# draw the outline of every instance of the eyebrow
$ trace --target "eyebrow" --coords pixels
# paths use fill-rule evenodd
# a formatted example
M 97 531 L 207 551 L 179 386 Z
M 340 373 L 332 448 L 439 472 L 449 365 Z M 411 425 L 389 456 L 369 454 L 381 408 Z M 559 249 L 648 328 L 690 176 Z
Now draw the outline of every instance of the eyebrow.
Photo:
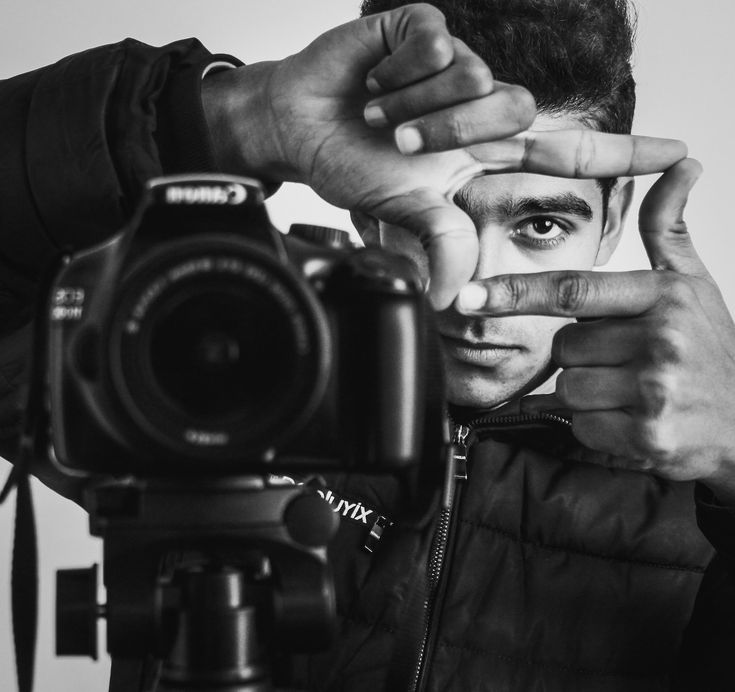
M 511 196 L 503 195 L 490 201 L 473 192 L 470 188 L 462 188 L 456 194 L 454 200 L 456 205 L 471 216 L 505 218 L 515 218 L 527 216 L 550 214 L 561 214 L 575 216 L 589 222 L 593 217 L 593 211 L 587 202 L 579 196 L 569 192 L 546 196 L 532 196 L 516 198 Z

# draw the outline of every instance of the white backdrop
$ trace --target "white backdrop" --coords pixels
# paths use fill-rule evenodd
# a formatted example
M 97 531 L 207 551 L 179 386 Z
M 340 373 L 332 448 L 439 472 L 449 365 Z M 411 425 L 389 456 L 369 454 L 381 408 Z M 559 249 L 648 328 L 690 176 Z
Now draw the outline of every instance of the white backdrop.
M 691 197 L 687 218 L 698 248 L 731 307 L 735 309 L 735 271 L 732 267 L 735 248 L 730 221 L 733 176 L 730 169 L 735 156 L 731 121 L 734 103 L 732 72 L 735 67 L 735 47 L 730 30 L 735 20 L 735 5 L 719 0 L 638 0 L 639 22 L 636 76 L 639 86 L 635 132 L 684 139 L 706 170 Z M 298 50 L 325 29 L 356 17 L 360 0 L 272 0 L 268 2 L 221 0 L 210 2 L 191 0 L 125 1 L 99 0 L 4 0 L 0 28 L 0 79 L 53 62 L 67 54 L 130 36 L 155 45 L 194 35 L 213 51 L 231 53 L 248 62 L 279 58 Z M 99 692 L 107 689 L 109 667 L 105 657 L 96 664 L 84 659 L 56 659 L 53 655 L 53 619 L 54 577 L 56 568 L 87 566 L 100 560 L 100 544 L 87 536 L 86 516 L 76 507 L 35 483 L 35 497 L 40 535 L 41 579 L 41 613 L 35 689 L 40 692 Z M 10 563 L 13 511 L 13 502 L 0 507 L 0 691 L 15 690 L 10 614 Z M 294 220 L 350 228 L 347 212 L 329 207 L 304 187 L 294 185 L 283 188 L 268 204 L 276 225 L 285 229 Z M 633 219 L 624 240 L 610 267 L 615 270 L 647 267 Z M 638 200 L 653 180 L 643 178 L 638 185 Z M 0 459 L 0 472 L 3 476 L 9 465 Z

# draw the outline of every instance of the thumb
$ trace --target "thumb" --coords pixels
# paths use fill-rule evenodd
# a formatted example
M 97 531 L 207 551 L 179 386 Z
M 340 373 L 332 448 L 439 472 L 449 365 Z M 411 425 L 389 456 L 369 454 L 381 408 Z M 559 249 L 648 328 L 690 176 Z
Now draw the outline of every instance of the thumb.
M 658 270 L 668 270 L 688 275 L 708 277 L 708 272 L 695 250 L 683 216 L 690 192 L 702 172 L 702 168 L 698 161 L 688 158 L 678 162 L 666 171 L 651 188 L 642 202 L 639 213 L 639 228 L 641 237 L 653 269 Z
M 441 310 L 449 307 L 461 289 L 471 278 L 475 270 L 479 253 L 477 233 L 472 219 L 439 192 L 428 188 L 424 188 L 390 198 L 371 210 L 371 214 L 383 221 L 407 229 L 417 237 L 428 256 L 430 279 L 428 296 L 434 308 Z

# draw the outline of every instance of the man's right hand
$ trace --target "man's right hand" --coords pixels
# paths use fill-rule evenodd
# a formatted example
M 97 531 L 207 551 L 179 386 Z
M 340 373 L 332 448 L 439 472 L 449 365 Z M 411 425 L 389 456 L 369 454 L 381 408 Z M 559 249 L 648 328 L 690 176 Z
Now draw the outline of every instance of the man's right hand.
M 590 132 L 525 133 L 536 115 L 534 100 L 524 88 L 497 82 L 484 62 L 448 32 L 442 13 L 428 5 L 419 4 L 360 19 L 328 31 L 300 52 L 279 62 L 261 63 L 216 74 L 205 79 L 202 99 L 221 165 L 226 170 L 276 182 L 292 181 L 307 184 L 328 202 L 409 229 L 419 237 L 429 256 L 431 279 L 430 298 L 437 309 L 447 307 L 474 272 L 478 252 L 477 237 L 473 221 L 452 202 L 453 194 L 470 179 L 485 172 L 527 171 L 574 177 L 610 177 L 660 171 L 686 156 L 686 148 L 679 142 L 641 138 L 622 138 Z

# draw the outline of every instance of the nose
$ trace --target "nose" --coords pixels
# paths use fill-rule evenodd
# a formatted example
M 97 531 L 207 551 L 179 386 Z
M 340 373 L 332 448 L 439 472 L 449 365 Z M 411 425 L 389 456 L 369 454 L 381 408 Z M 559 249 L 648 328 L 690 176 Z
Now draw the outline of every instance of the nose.
M 508 242 L 503 243 L 504 229 L 487 226 L 478 231 L 479 239 L 479 252 L 478 261 L 472 279 L 477 280 L 489 278 L 498 275 L 513 272 L 512 261 Z

